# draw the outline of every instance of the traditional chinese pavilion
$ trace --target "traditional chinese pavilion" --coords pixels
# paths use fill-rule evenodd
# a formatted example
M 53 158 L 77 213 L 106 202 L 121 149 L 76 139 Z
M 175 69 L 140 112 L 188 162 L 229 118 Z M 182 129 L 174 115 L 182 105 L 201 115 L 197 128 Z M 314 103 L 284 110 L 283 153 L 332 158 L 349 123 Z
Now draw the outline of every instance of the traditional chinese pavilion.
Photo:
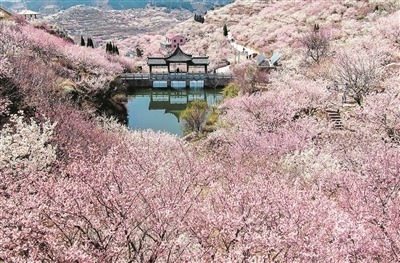
M 207 66 L 209 65 L 209 61 L 208 57 L 194 57 L 191 55 L 184 53 L 178 45 L 174 52 L 163 57 L 148 57 L 148 61 L 147 63 L 149 67 L 151 74 L 155 70 L 167 73 L 207 73 Z

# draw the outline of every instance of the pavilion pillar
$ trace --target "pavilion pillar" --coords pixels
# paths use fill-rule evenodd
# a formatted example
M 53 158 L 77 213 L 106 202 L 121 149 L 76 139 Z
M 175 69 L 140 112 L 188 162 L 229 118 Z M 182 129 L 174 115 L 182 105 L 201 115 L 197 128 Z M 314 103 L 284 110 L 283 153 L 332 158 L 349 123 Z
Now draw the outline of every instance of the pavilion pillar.
M 207 65 L 205 65 L 205 73 L 207 73 Z
M 170 63 L 167 64 L 168 69 L 168 73 L 170 73 Z
M 189 64 L 187 62 L 186 66 L 187 64 L 187 68 L 186 72 L 189 73 Z
M 150 70 L 150 75 L 152 72 L 152 66 L 150 64 L 149 68 Z

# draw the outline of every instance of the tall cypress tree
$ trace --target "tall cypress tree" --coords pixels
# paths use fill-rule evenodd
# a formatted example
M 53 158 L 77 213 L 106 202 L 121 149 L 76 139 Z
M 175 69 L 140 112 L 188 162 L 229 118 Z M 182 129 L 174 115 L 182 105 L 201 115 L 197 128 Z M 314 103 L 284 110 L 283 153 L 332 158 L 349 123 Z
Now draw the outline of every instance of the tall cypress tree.
M 223 27 L 223 32 L 224 36 L 228 36 L 228 31 L 227 26 L 225 23 Z
M 81 46 L 85 46 L 85 41 L 83 37 L 84 36 L 81 36 L 80 45 Z
M 90 43 L 89 46 L 93 48 L 94 48 L 93 40 L 90 38 L 89 39 Z

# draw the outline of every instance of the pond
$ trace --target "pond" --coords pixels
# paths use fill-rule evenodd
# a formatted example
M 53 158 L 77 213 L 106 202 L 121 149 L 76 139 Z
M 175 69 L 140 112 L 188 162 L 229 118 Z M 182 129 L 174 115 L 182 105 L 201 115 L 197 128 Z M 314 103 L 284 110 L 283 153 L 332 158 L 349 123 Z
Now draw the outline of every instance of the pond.
M 212 89 L 161 89 L 143 88 L 132 91 L 128 94 L 128 102 L 127 106 L 128 110 L 128 125 L 131 129 L 140 130 L 144 130 L 151 129 L 155 131 L 163 131 L 180 136 L 183 136 L 183 127 L 184 121 L 180 119 L 180 114 L 186 107 L 188 102 L 196 100 L 205 100 L 211 105 L 217 105 L 222 99 L 222 89 L 210 88 Z

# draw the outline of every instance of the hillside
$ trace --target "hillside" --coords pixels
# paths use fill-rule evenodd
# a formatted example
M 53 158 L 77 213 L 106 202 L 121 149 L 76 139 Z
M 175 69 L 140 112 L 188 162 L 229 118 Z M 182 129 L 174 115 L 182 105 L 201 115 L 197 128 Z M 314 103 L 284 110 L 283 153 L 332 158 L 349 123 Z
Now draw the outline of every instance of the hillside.
M 103 50 L 79 47 L 24 23 L 0 22 L 0 135 L 0 261 L 101 262 L 400 262 L 400 257 L 400 88 L 400 37 L 399 24 L 400 8 L 398 0 L 342 0 L 338 1 L 286 0 L 272 1 L 238 0 L 231 4 L 208 13 L 204 25 L 190 20 L 178 24 L 168 32 L 184 34 L 190 39 L 183 49 L 188 53 L 209 55 L 215 67 L 221 59 L 228 59 L 236 76 L 237 96 L 227 97 L 217 109 L 218 117 L 214 132 L 197 134 L 197 140 L 189 143 L 180 138 L 162 133 L 132 131 L 96 110 L 99 103 L 110 97 L 119 98 L 113 92 L 119 85 L 112 82 L 113 76 L 145 62 L 142 57 L 131 60 L 105 54 Z M 255 60 L 246 59 L 236 62 L 233 47 L 222 34 L 225 23 L 236 42 L 267 54 L 280 53 L 281 58 L 276 68 L 264 71 L 257 69 Z M 139 46 L 146 54 L 158 53 L 161 34 L 137 35 L 118 43 L 120 49 Z
M 123 10 L 142 8 L 147 6 L 164 7 L 172 10 L 176 9 L 181 10 L 187 10 L 191 12 L 204 12 L 217 6 L 222 6 L 233 1 L 229 0 L 171 0 L 167 1 L 163 0 L 136 0 L 132 1 L 110 0 L 67 0 L 69 1 L 61 0 L 4 0 L 0 3 L 8 8 L 17 9 L 30 9 L 50 14 L 55 11 L 64 10 L 79 5 L 84 5 L 90 7 L 97 7 L 106 9 Z
M 286 61 L 285 66 L 300 68 L 297 61 L 293 61 L 303 57 L 298 53 L 302 52 L 300 40 L 307 33 L 317 24 L 329 35 L 334 50 L 345 48 L 353 44 L 348 41 L 363 41 L 359 38 L 365 37 L 364 41 L 375 42 L 368 39 L 381 31 L 380 39 L 384 33 L 391 35 L 395 34 L 398 29 L 397 20 L 399 4 L 397 0 L 383 1 L 379 0 L 369 1 L 297 1 L 293 2 L 283 1 L 265 1 L 249 0 L 243 1 L 239 0 L 213 11 L 207 12 L 205 24 L 200 24 L 191 19 L 172 28 L 166 33 L 180 33 L 188 38 L 188 43 L 184 48 L 188 53 L 209 55 L 212 64 L 217 64 L 220 59 L 227 59 L 232 63 L 236 60 L 233 48 L 229 45 L 223 35 L 222 27 L 225 23 L 237 42 L 243 45 L 265 53 L 269 56 L 274 52 L 280 52 Z M 144 49 L 145 54 L 163 53 L 159 49 L 159 41 L 151 41 L 152 45 L 142 40 L 147 38 L 164 39 L 164 34 L 153 34 L 146 36 L 138 35 L 132 36 L 120 43 L 121 46 L 139 46 Z M 389 28 L 385 28 L 384 21 L 387 16 L 391 16 Z
M 101 39 L 105 41 L 118 41 L 134 35 L 151 33 L 156 32 L 165 32 L 170 28 L 176 24 L 186 20 L 193 15 L 191 12 L 184 10 L 167 10 L 164 8 L 155 8 L 151 7 L 125 10 L 112 10 L 86 6 L 76 6 L 46 17 L 45 18 L 49 23 L 58 25 L 67 31 L 69 35 L 78 39 L 82 35 Z

